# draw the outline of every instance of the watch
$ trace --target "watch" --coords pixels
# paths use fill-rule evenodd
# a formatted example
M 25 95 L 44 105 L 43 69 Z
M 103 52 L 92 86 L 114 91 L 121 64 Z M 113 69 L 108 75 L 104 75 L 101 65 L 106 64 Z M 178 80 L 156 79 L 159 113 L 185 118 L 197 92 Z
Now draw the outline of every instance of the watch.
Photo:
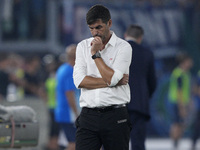
M 92 59 L 101 58 L 101 54 L 98 52 L 96 52 L 92 57 Z

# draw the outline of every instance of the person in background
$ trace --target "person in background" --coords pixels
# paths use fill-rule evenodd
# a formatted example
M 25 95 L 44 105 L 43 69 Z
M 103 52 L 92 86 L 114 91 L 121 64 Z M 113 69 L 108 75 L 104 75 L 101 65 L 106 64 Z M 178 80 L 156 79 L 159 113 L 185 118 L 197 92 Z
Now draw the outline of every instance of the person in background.
M 189 106 L 191 95 L 190 96 L 191 90 L 191 79 L 190 70 L 193 65 L 193 61 L 191 57 L 187 54 L 185 53 L 181 53 L 177 55 L 178 66 L 172 71 L 170 79 L 169 88 L 169 95 L 168 93 L 169 99 L 170 104 L 171 102 L 172 108 L 172 113 L 174 113 L 170 115 L 172 118 L 172 123 L 170 129 L 170 136 L 173 141 L 174 145 L 174 149 L 177 149 L 179 140 L 184 132 L 186 120 L 188 113 Z
M 76 135 L 76 150 L 99 150 L 103 144 L 103 147 L 107 150 L 129 150 L 129 145 L 130 131 L 131 129 L 129 116 L 127 111 L 126 104 L 130 102 L 130 89 L 128 83 L 129 66 L 131 62 L 132 50 L 130 44 L 124 40 L 116 36 L 114 32 L 110 30 L 112 23 L 110 12 L 104 5 L 93 5 L 87 13 L 86 18 L 88 26 L 93 37 L 83 40 L 78 44 L 76 54 L 76 61 L 73 74 L 74 82 L 77 88 L 81 88 L 80 105 L 82 109 L 80 116 L 77 118 L 76 123 L 77 130 Z
M 23 99 L 24 93 L 24 87 L 25 83 L 23 79 L 24 76 L 23 59 L 21 56 L 21 55 L 13 53 L 4 53 L 4 52 L 0 54 L 0 99 L 2 99 L 2 98 L 8 101 L 14 101 Z
M 23 81 L 24 95 L 25 98 L 38 98 L 45 99 L 45 95 L 44 84 L 43 80 L 41 76 L 43 72 L 40 72 L 41 64 L 41 60 L 39 56 L 35 55 L 29 55 L 25 57 L 25 69 Z
M 132 150 L 145 150 L 146 127 L 147 123 L 147 122 L 150 118 L 150 114 L 149 110 L 150 100 L 156 88 L 156 76 L 154 64 L 154 57 L 153 52 L 147 49 L 141 45 L 142 41 L 143 41 L 144 31 L 142 27 L 141 26 L 132 24 L 133 25 L 129 25 L 124 35 L 126 41 L 127 40 L 132 47 L 133 51 L 132 52 L 132 61 L 130 67 L 129 82 L 131 93 L 131 100 L 129 104 L 128 105 L 128 110 L 132 124 L 131 139 Z
M 56 73 L 56 79 L 57 83 L 56 92 L 57 105 L 55 110 L 55 114 L 56 120 L 59 124 L 62 131 L 63 130 L 68 141 L 68 146 L 66 150 L 75 150 L 75 135 L 76 129 L 74 125 L 75 120 L 78 116 L 79 114 L 79 110 L 77 106 L 76 95 L 77 90 L 74 84 L 73 79 L 73 67 L 75 63 L 75 61 L 76 45 L 72 44 L 73 45 L 69 45 L 66 49 L 67 58 L 67 62 L 61 65 L 58 69 Z
M 55 116 L 56 98 L 56 76 L 57 64 L 55 56 L 51 54 L 48 54 L 43 57 L 43 62 L 44 60 L 46 70 L 48 74 L 48 76 L 45 82 L 46 96 L 46 101 L 49 112 L 49 119 L 50 127 L 49 134 L 49 138 L 47 146 L 47 150 L 58 150 L 58 143 L 59 129 L 59 125 L 55 120 Z
M 8 68 L 9 62 L 9 57 L 8 59 L 9 55 L 6 53 L 0 53 L 0 100 L 5 100 L 7 95 L 7 89 L 10 82 L 10 77 L 8 76 L 10 76 L 7 70 Z
M 13 99 L 18 100 L 22 100 L 24 97 L 23 78 L 24 80 L 24 67 L 25 63 L 24 62 L 24 57 L 23 59 L 22 55 L 15 53 L 11 53 L 9 57 L 10 61 L 9 73 L 13 75 L 12 76 L 11 82 L 12 82 L 9 86 L 12 84 L 15 86 L 16 89 L 15 98 Z M 9 99 L 9 96 L 8 97 Z
M 197 141 L 200 136 L 200 71 L 198 71 L 198 73 L 196 81 L 193 100 L 194 100 L 194 104 L 195 114 L 192 130 L 191 141 L 192 139 L 192 149 L 190 150 L 196 150 Z

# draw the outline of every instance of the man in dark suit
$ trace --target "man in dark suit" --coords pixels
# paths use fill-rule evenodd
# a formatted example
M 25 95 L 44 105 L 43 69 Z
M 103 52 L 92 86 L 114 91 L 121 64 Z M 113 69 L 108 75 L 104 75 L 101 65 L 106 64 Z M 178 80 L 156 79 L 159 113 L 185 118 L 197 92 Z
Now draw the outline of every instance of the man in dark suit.
M 131 91 L 131 100 L 128 106 L 129 113 L 133 127 L 131 134 L 131 140 L 132 150 L 145 150 L 146 125 L 148 120 L 150 119 L 149 104 L 150 99 L 152 95 L 156 88 L 156 78 L 154 64 L 154 57 L 152 51 L 149 50 L 140 45 L 143 39 L 144 32 L 142 28 L 143 27 L 141 27 L 137 25 L 130 25 L 127 29 L 125 33 L 125 39 L 129 42 L 132 47 L 133 51 L 132 52 L 132 60 L 130 68 L 129 79 L 129 83 Z

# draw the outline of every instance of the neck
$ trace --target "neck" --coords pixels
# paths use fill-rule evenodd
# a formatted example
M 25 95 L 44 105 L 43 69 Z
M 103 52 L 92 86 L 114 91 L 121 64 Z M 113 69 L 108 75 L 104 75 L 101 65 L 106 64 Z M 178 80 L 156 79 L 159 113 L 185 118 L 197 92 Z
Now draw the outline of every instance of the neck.
M 185 72 L 187 72 L 189 70 L 183 65 L 178 66 Z
M 109 31 L 109 33 L 108 38 L 103 42 L 104 46 L 105 48 L 105 46 L 108 42 L 110 39 L 112 35 Z
M 133 37 L 129 36 L 128 36 L 124 38 L 126 39 L 124 40 L 129 41 L 133 41 L 137 43 L 137 44 L 141 44 L 141 43 L 140 39 L 137 39 Z
M 67 63 L 73 67 L 74 65 L 74 61 L 69 60 Z
M 137 43 L 137 39 L 133 37 L 128 36 L 124 38 L 126 39 L 124 40 L 129 41 L 133 41 Z

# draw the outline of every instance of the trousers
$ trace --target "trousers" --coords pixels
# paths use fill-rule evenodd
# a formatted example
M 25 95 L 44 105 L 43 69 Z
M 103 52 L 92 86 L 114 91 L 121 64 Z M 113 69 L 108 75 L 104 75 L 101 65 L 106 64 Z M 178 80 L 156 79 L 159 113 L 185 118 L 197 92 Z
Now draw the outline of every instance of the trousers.
M 143 115 L 139 113 L 133 112 L 129 112 L 131 122 L 133 127 L 132 126 L 131 137 L 131 150 L 145 150 L 145 146 L 146 130 L 147 120 L 146 116 Z
M 130 137 L 131 125 L 128 112 L 126 107 L 120 107 L 122 108 L 108 109 L 104 109 L 107 111 L 98 111 L 98 109 L 84 108 L 82 108 L 82 110 L 79 116 L 76 121 L 76 128 L 77 126 L 76 135 L 76 150 L 98 150 L 103 146 L 105 150 L 128 150 L 129 148 L 129 141 Z

